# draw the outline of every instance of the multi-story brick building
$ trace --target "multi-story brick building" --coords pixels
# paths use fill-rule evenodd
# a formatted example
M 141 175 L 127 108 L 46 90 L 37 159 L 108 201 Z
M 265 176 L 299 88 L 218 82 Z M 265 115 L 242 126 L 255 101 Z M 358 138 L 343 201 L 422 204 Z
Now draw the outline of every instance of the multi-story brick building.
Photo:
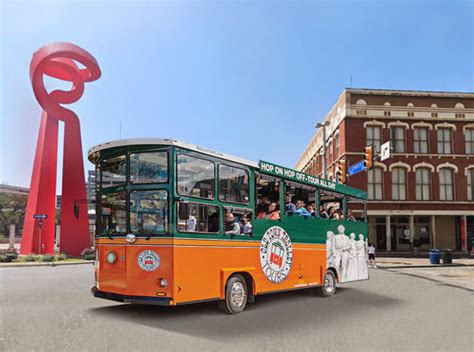
M 377 161 L 374 168 L 349 177 L 347 185 L 367 190 L 369 199 L 368 205 L 369 239 L 382 251 L 410 251 L 419 244 L 421 250 L 436 247 L 466 251 L 471 249 L 474 238 L 474 93 L 356 89 L 351 88 L 344 91 L 325 118 L 326 123 L 327 171 L 328 178 L 332 179 L 339 160 L 344 157 L 349 165 L 364 159 L 364 148 L 372 144 L 377 152 L 382 144 L 390 140 L 392 147 L 391 157 L 383 162 Z M 323 176 L 322 129 L 318 129 L 294 168 L 310 174 Z

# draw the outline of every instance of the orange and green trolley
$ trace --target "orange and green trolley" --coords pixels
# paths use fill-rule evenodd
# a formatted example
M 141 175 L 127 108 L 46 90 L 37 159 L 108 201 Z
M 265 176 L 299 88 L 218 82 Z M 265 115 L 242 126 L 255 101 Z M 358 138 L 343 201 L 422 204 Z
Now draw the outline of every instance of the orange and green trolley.
M 320 296 L 334 295 L 337 283 L 368 279 L 367 252 L 366 192 L 263 161 L 257 163 L 172 139 L 131 139 L 110 142 L 98 145 L 89 150 L 88 159 L 96 165 L 96 282 L 92 290 L 93 296 L 128 303 L 145 303 L 163 305 L 176 305 L 216 300 L 227 313 L 239 313 L 260 295 L 280 291 L 313 288 Z M 268 220 L 269 208 L 278 212 L 279 220 Z M 327 212 L 341 214 L 339 219 L 325 219 Z M 296 204 L 309 210 L 296 209 Z

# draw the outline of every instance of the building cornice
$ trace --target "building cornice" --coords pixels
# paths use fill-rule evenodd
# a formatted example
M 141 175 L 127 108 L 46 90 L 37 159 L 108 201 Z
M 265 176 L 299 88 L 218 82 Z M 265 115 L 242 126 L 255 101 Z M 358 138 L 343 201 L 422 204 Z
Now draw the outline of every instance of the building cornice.
M 395 96 L 418 97 L 434 97 L 438 98 L 442 97 L 453 98 L 474 98 L 474 92 L 457 92 L 435 91 L 404 90 L 398 90 L 376 89 L 354 88 L 346 88 L 345 92 L 352 94 L 369 95 Z

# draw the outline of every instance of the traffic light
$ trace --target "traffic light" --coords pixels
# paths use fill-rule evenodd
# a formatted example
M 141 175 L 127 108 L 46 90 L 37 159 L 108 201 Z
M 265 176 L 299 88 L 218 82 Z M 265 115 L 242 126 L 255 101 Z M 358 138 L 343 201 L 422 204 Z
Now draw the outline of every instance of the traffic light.
M 373 147 L 371 146 L 367 147 L 365 147 L 365 153 L 364 164 L 367 169 L 368 169 L 372 168 L 373 164 Z
M 339 161 L 336 173 L 339 183 L 345 184 L 346 182 L 346 160 L 344 159 L 339 160 Z

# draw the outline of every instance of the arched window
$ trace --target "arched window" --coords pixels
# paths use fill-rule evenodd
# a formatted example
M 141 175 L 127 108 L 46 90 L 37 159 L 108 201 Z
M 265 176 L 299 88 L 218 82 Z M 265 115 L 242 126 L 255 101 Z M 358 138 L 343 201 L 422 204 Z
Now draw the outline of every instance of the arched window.
M 396 126 L 398 127 L 391 127 L 391 141 L 394 153 L 404 153 L 405 151 L 405 129 L 404 127 L 400 127 Z
M 452 136 L 452 129 L 450 128 L 439 128 L 437 131 L 437 145 L 438 153 L 441 154 L 450 154 L 451 152 Z
M 467 170 L 467 189 L 468 193 L 467 197 L 469 201 L 474 201 L 474 168 L 472 168 Z
M 417 153 L 428 153 L 429 133 L 429 129 L 424 127 L 415 127 L 413 131 L 414 131 L 414 152 Z
M 431 199 L 431 191 L 430 193 L 431 185 L 431 178 L 430 169 L 424 167 L 416 168 L 416 200 L 420 200 L 423 201 Z
M 337 159 L 339 156 L 340 146 L 339 133 L 337 133 L 334 138 L 335 148 L 335 158 Z
M 440 200 L 444 201 L 448 201 L 453 200 L 454 196 L 453 171 L 453 169 L 449 168 L 441 168 L 439 171 L 439 178 L 440 196 Z
M 368 199 L 371 200 L 382 200 L 383 196 L 383 171 L 381 168 L 375 167 L 377 168 L 370 169 L 368 172 Z
M 370 125 L 366 127 L 366 146 L 373 146 L 374 152 L 380 152 L 381 140 L 381 134 L 382 136 L 381 127 L 379 126 L 372 126 Z
M 467 128 L 465 131 L 465 140 L 466 154 L 474 154 L 474 128 Z
M 405 200 L 407 199 L 406 194 L 407 196 L 406 187 L 406 169 L 402 167 L 396 167 L 394 168 L 393 168 L 391 173 L 392 177 L 392 199 L 395 200 Z

